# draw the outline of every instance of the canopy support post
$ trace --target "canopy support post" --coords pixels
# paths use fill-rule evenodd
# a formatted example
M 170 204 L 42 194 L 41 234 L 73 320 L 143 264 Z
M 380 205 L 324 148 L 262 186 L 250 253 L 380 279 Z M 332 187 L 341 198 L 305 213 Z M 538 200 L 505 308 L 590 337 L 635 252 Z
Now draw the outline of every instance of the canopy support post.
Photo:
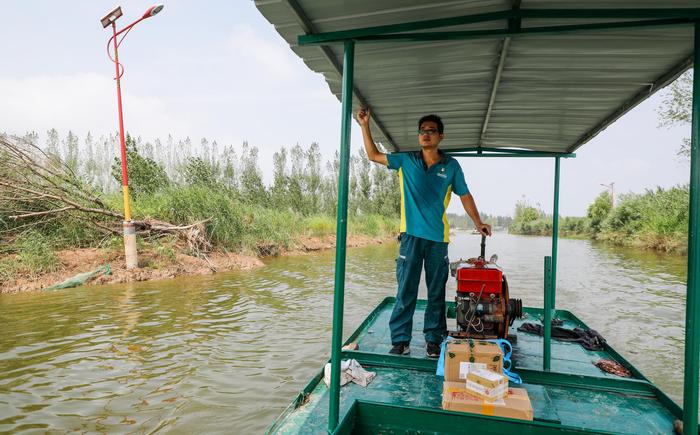
M 342 100 L 340 160 L 338 188 L 337 226 L 336 231 L 336 250 L 332 339 L 331 362 L 331 378 L 329 408 L 328 433 L 332 433 L 336 429 L 339 419 L 340 379 L 340 365 L 342 340 L 346 250 L 349 170 L 350 142 L 351 127 L 354 57 L 354 41 L 348 39 L 344 44 L 344 56 L 342 80 Z
M 556 291 L 557 252 L 558 242 L 559 218 L 558 220 L 559 200 L 560 174 L 560 157 L 555 157 L 555 168 L 554 187 L 553 214 L 552 237 L 552 251 L 551 255 L 552 259 L 551 272 L 551 283 L 550 287 L 551 291 L 551 309 L 555 309 Z
M 696 22 L 694 28 L 694 75 L 691 108 L 692 112 L 691 145 L 690 157 L 691 163 L 690 173 L 689 210 L 688 255 L 687 290 L 685 336 L 684 382 L 683 409 L 683 425 L 685 434 L 696 434 L 698 430 L 698 394 L 699 368 L 698 360 L 700 352 L 700 332 L 698 328 L 700 321 L 700 304 L 698 300 L 700 289 L 699 275 L 700 271 L 700 237 L 698 233 L 700 229 L 698 209 L 700 205 L 700 76 L 700 22 Z
M 552 298 L 551 285 L 552 281 L 551 277 L 552 271 L 552 258 L 548 256 L 544 256 L 544 297 L 543 330 L 543 371 L 550 371 L 551 367 L 551 332 L 552 310 Z

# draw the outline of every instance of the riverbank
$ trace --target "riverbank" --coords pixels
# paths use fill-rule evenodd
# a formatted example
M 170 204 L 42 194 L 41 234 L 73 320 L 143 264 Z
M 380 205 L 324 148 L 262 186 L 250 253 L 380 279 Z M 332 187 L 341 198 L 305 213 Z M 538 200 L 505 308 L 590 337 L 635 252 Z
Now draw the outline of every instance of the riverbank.
M 586 217 L 561 217 L 559 223 L 559 237 L 585 238 L 606 242 L 614 245 L 680 255 L 687 255 L 688 219 L 688 204 L 689 192 L 687 184 L 666 189 L 658 188 L 641 194 L 627 193 L 619 196 L 613 208 L 613 202 L 607 191 L 602 193 L 589 205 Z M 524 201 L 520 201 L 516 206 L 514 219 L 508 231 L 513 234 L 526 235 L 552 236 L 552 216 Z
M 152 246 L 147 246 L 139 252 L 139 268 L 135 270 L 126 270 L 122 251 L 110 248 L 85 248 L 67 249 L 54 252 L 58 262 L 53 271 L 39 272 L 17 272 L 11 277 L 0 282 L 0 294 L 7 294 L 41 290 L 62 282 L 78 274 L 92 271 L 109 264 L 110 274 L 101 273 L 83 285 L 97 285 L 169 279 L 179 276 L 204 275 L 235 270 L 253 269 L 264 265 L 264 258 L 281 255 L 300 255 L 335 248 L 335 235 L 324 236 L 301 236 L 288 248 L 275 248 L 272 252 L 276 255 L 259 256 L 248 253 L 214 252 L 202 257 L 187 255 L 184 250 L 172 249 L 168 251 Z M 393 236 L 371 236 L 360 234 L 349 234 L 347 240 L 347 247 L 357 247 L 378 245 L 395 241 Z M 0 262 L 14 261 L 13 255 L 0 257 Z

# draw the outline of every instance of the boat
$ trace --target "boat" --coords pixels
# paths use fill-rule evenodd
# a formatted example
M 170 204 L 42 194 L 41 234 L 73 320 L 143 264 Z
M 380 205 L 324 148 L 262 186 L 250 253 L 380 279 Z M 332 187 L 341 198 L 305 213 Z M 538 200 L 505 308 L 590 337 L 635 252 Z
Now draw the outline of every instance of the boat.
M 692 111 L 688 260 L 683 407 L 679 406 L 609 345 L 598 351 L 588 351 L 570 343 L 552 342 L 551 321 L 559 318 L 567 327 L 589 329 L 574 313 L 556 308 L 559 183 L 561 159 L 576 158 L 575 152 L 612 123 L 700 61 L 700 9 L 695 1 L 681 0 L 660 3 L 623 1 L 559 2 L 552 0 L 471 1 L 457 0 L 437 4 L 413 0 L 323 0 L 256 0 L 256 7 L 312 71 L 322 74 L 332 92 L 342 102 L 337 236 L 330 388 L 323 382 L 324 372 L 320 370 L 269 429 L 270 433 L 601 433 L 665 433 L 698 431 L 698 383 L 700 348 L 700 281 L 700 233 L 698 212 L 700 204 L 700 79 L 695 74 Z M 415 151 L 417 142 L 409 129 L 422 114 L 438 112 L 450 129 L 440 148 L 452 156 L 468 158 L 549 158 L 554 162 L 552 253 L 543 259 L 544 307 L 522 307 L 524 319 L 516 319 L 508 330 L 519 338 L 513 345 L 512 363 L 531 399 L 534 417 L 531 421 L 441 409 L 442 379 L 436 375 L 437 363 L 416 350 L 409 356 L 388 355 L 388 317 L 395 300 L 388 296 L 344 342 L 342 338 L 346 246 L 349 143 L 353 110 L 372 106 L 374 138 L 389 152 Z M 378 375 L 366 388 L 351 384 L 340 387 L 340 362 L 351 358 Z M 611 359 L 631 372 L 629 379 L 603 372 L 591 364 L 592 358 Z M 426 301 L 419 301 L 415 314 L 412 347 L 422 348 L 422 314 Z M 517 334 L 517 327 L 525 320 L 542 324 L 544 337 Z M 447 318 L 455 318 L 456 305 L 448 302 Z M 343 350 L 343 344 L 358 344 L 356 350 Z

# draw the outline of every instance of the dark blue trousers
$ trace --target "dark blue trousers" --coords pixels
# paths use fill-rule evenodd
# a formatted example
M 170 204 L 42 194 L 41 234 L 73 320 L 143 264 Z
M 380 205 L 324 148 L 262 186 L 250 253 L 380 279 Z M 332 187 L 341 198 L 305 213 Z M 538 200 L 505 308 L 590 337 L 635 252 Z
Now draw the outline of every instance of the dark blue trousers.
M 419 283 L 423 267 L 425 265 L 425 279 L 428 296 L 428 301 L 424 319 L 424 332 L 426 342 L 441 343 L 447 334 L 445 304 L 445 286 L 449 273 L 448 243 L 431 241 L 405 234 L 401 237 L 399 256 L 396 261 L 396 274 L 398 286 L 396 301 L 390 320 L 390 325 L 392 344 L 410 343 L 411 339 L 413 318 L 417 300 Z

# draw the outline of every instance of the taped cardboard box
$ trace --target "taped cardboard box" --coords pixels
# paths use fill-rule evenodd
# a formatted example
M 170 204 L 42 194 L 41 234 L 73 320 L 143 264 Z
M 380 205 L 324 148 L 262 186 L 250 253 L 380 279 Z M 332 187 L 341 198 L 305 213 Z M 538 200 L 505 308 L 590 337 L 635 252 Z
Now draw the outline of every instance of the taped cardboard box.
M 468 372 L 466 380 L 466 388 L 471 393 L 486 401 L 493 402 L 502 399 L 507 395 L 508 389 L 508 378 L 499 373 L 492 372 L 484 369 L 478 369 Z
M 467 379 L 465 387 L 469 393 L 489 402 L 494 402 L 498 400 L 502 399 L 507 395 L 508 391 L 508 385 L 502 385 L 492 388 L 486 387 L 482 385 Z
M 474 369 L 479 368 L 485 368 L 493 372 L 502 373 L 503 363 L 503 355 L 499 346 L 494 343 L 482 340 L 466 339 L 468 340 L 454 340 L 447 343 L 444 360 L 445 364 L 444 371 L 445 381 L 465 381 L 468 373 Z M 484 366 L 477 366 L 477 364 L 484 364 Z
M 471 381 L 475 383 L 483 386 L 487 388 L 496 388 L 503 385 L 508 386 L 508 378 L 501 374 L 483 369 L 481 370 L 478 369 L 470 371 L 467 375 L 467 381 Z
M 521 388 L 509 388 L 507 396 L 494 402 L 488 402 L 471 394 L 462 382 L 452 382 L 446 381 L 443 385 L 443 394 L 442 409 L 446 410 L 473 413 L 477 414 L 511 418 L 532 421 L 534 417 L 532 406 L 526 390 Z

